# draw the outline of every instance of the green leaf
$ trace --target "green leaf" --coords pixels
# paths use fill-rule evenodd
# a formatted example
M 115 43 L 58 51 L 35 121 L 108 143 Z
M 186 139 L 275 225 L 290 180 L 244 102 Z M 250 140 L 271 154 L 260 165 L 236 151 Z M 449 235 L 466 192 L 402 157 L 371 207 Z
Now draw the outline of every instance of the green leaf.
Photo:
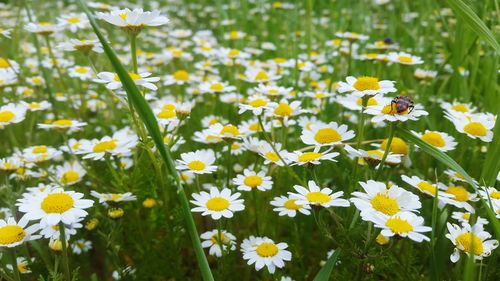
M 473 188 L 476 193 L 479 188 L 475 182 L 461 166 L 457 163 L 451 157 L 437 149 L 433 146 L 422 140 L 406 129 L 399 127 L 397 129 L 400 136 L 413 143 L 419 147 L 425 152 L 429 154 L 450 168 L 457 172 L 461 174 L 464 178 Z M 500 237 L 500 223 L 495 216 L 495 213 L 491 209 L 489 205 L 485 201 L 481 196 L 479 201 L 481 201 L 487 214 L 487 216 L 493 227 L 495 234 L 498 240 Z
M 481 175 L 481 179 L 480 183 L 484 184 L 486 186 L 494 186 L 498 174 L 500 170 L 500 161 L 498 161 L 498 157 L 500 154 L 500 122 L 496 122 L 493 132 L 494 133 L 492 142 L 489 145 L 487 152 L 488 152 L 484 163 L 483 168 Z M 500 108 L 499 106 L 497 116 L 500 114 Z
M 318 272 L 313 280 L 314 281 L 328 281 L 329 279 L 334 266 L 340 256 L 341 250 L 337 249 L 331 256 L 324 265 Z
M 496 52 L 500 55 L 500 45 L 492 33 L 485 24 L 475 13 L 470 7 L 460 0 L 445 0 L 453 10 L 457 16 L 459 18 L 473 30 L 476 34 L 490 45 L 491 45 Z
M 165 147 L 157 121 L 149 105 L 123 66 L 112 48 L 101 33 L 95 20 L 83 1 L 79 0 L 80 5 L 87 16 L 94 31 L 103 47 L 104 51 L 123 85 L 129 101 L 134 107 L 142 121 L 145 125 L 157 148 L 160 155 L 170 173 L 174 178 L 177 185 L 177 190 L 181 203 L 183 216 L 186 221 L 187 227 L 193 243 L 193 245 L 203 280 L 208 281 L 213 281 L 214 279 L 203 250 L 193 217 L 192 217 L 188 200 L 181 183 L 180 178 L 170 153 L 169 149 Z

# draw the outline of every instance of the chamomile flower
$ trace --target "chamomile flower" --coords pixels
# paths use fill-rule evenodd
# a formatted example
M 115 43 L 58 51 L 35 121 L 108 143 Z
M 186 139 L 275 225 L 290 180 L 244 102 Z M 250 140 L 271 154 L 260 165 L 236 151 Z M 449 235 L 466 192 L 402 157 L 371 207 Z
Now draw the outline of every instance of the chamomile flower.
M 39 23 L 29 22 L 25 27 L 25 29 L 29 32 L 34 33 L 45 36 L 48 36 L 61 29 L 58 26 L 48 22 L 37 22 Z
M 429 144 L 444 152 L 454 150 L 457 144 L 457 143 L 453 137 L 446 133 L 437 131 L 433 131 L 425 130 L 424 134 L 413 131 L 411 132 Z
M 223 256 L 222 255 L 221 247 L 224 252 L 233 251 L 236 249 L 236 237 L 230 233 L 225 230 L 221 230 L 219 236 L 219 231 L 216 229 L 209 231 L 205 232 L 200 235 L 202 242 L 201 244 L 203 248 L 209 248 L 209 254 L 213 256 L 219 257 Z
M 66 186 L 72 185 L 77 183 L 81 181 L 86 174 L 85 169 L 77 162 L 67 162 L 60 166 L 55 167 L 55 177 L 61 185 Z
M 258 146 L 258 153 L 265 159 L 264 162 L 265 165 L 272 163 L 281 166 L 285 165 L 284 160 L 285 155 L 287 154 L 287 150 L 281 150 L 281 146 L 283 146 L 279 143 L 275 143 L 273 148 L 269 143 L 265 142 L 261 142 Z
M 57 119 L 59 120 L 50 121 L 50 123 L 48 123 L 38 124 L 38 127 L 44 129 L 54 129 L 52 128 L 59 129 L 69 129 L 70 131 L 74 131 L 82 127 L 87 125 L 87 123 L 76 120 L 64 119 Z
M 255 116 L 261 115 L 264 110 L 269 109 L 270 100 L 266 97 L 262 95 L 258 94 L 249 97 L 245 103 L 240 103 L 239 106 L 239 112 L 237 113 L 241 114 L 247 111 L 251 111 L 253 115 L 257 115 Z
M 472 214 L 468 212 L 460 212 L 456 211 L 452 213 L 451 217 L 456 220 L 460 222 L 462 224 L 470 224 L 470 219 Z M 485 225 L 488 224 L 488 220 L 485 219 L 478 216 L 476 219 L 476 224 L 481 224 Z
M 243 253 L 243 259 L 245 259 L 249 265 L 255 264 L 255 269 L 259 270 L 266 266 L 269 272 L 269 273 L 273 274 L 277 268 L 283 268 L 285 264 L 284 261 L 291 261 L 292 255 L 290 251 L 286 250 L 289 246 L 285 243 L 276 243 L 272 240 L 266 237 L 252 237 L 251 236 L 252 240 L 245 239 L 241 245 L 241 249 Z
M 284 99 L 277 103 L 275 102 L 269 103 L 269 109 L 267 112 L 269 115 L 274 117 L 282 121 L 284 124 L 288 124 L 288 120 L 294 116 L 300 114 L 302 111 L 300 107 L 302 102 L 298 101 L 294 101 L 290 102 L 288 100 Z
M 430 196 L 434 197 L 438 194 L 438 199 L 441 201 L 447 202 L 448 198 L 452 197 L 452 196 L 446 193 L 438 191 L 438 185 L 434 184 L 431 183 L 422 179 L 417 176 L 415 176 L 409 177 L 405 175 L 401 175 L 401 179 L 408 184 L 417 189 L 421 192 Z
M 280 196 L 275 198 L 269 203 L 274 206 L 273 211 L 278 212 L 278 215 L 281 216 L 295 217 L 298 211 L 299 212 L 306 215 L 310 215 L 310 205 L 306 204 L 297 204 L 297 199 L 294 199 L 289 196 Z
M 455 207 L 464 209 L 471 213 L 475 213 L 475 209 L 468 201 L 474 202 L 479 200 L 477 194 L 469 192 L 464 186 L 454 185 L 447 186 L 443 184 L 438 184 L 441 193 L 445 193 L 449 198 L 445 203 L 455 206 Z
M 76 14 L 70 13 L 72 14 L 62 15 L 62 16 L 58 18 L 58 26 L 69 29 L 70 31 L 74 33 L 81 29 L 87 28 L 89 26 L 89 22 L 85 14 Z
M 113 203 L 124 202 L 129 201 L 133 201 L 138 200 L 136 196 L 130 192 L 122 193 L 100 193 L 94 190 L 93 189 L 90 193 L 93 197 L 97 198 L 101 204 L 105 205 L 110 202 Z
M 55 188 L 31 193 L 24 193 L 22 198 L 17 201 L 16 206 L 18 206 L 19 212 L 25 213 L 25 217 L 31 221 L 36 221 L 40 220 L 40 227 L 51 226 L 55 225 L 62 221 L 65 224 L 70 224 L 78 221 L 89 214 L 84 209 L 90 208 L 93 204 L 93 200 L 83 199 L 84 194 L 72 191 L 66 191 L 61 188 Z
M 385 183 L 372 180 L 368 180 L 367 182 L 359 182 L 364 191 L 365 192 L 353 192 L 350 200 L 356 207 L 360 211 L 362 216 L 372 213 L 380 213 L 388 216 L 392 216 L 400 213 L 404 211 L 417 212 L 422 207 L 418 196 L 396 185 L 392 185 L 388 188 Z
M 408 53 L 402 52 L 391 52 L 388 54 L 388 58 L 390 62 L 405 65 L 416 65 L 421 64 L 424 62 L 423 61 L 420 57 L 412 55 Z
M 357 95 L 358 97 L 366 95 L 371 95 L 391 93 L 397 91 L 394 85 L 394 81 L 387 80 L 383 80 L 379 81 L 379 79 L 375 77 L 365 76 L 357 77 L 349 76 L 346 78 L 346 82 L 339 82 L 339 86 L 337 90 L 340 93 L 349 92 Z
M 77 154 L 84 154 L 83 159 L 88 159 L 99 160 L 103 158 L 107 155 L 116 156 L 126 156 L 130 154 L 132 149 L 136 146 L 138 142 L 138 138 L 136 134 L 131 133 L 126 129 L 122 129 L 122 130 L 115 132 L 112 137 L 106 136 L 100 139 L 86 140 L 81 140 L 77 151 L 74 152 Z
M 452 114 L 461 114 L 459 113 L 466 114 L 470 114 L 475 112 L 477 108 L 475 107 L 470 103 L 464 103 L 456 101 L 454 101 L 451 103 L 445 101 L 441 101 L 440 106 L 446 111 Z
M 428 115 L 428 112 L 424 110 L 422 106 L 418 104 L 411 110 L 407 109 L 402 112 L 397 112 L 396 106 L 392 103 L 387 104 L 383 104 L 375 106 L 370 107 L 365 110 L 365 113 L 375 116 L 371 119 L 373 123 L 379 123 L 384 121 L 395 122 L 399 121 L 404 122 L 410 120 L 414 121 L 419 119 L 420 117 Z
M 181 160 L 177 160 L 178 164 L 176 168 L 181 171 L 188 171 L 197 174 L 207 174 L 215 172 L 217 170 L 217 166 L 213 165 L 215 161 L 215 155 L 213 150 L 199 150 L 192 152 L 184 153 L 180 154 Z
M 24 149 L 23 152 L 24 161 L 32 163 L 37 163 L 50 160 L 58 157 L 62 155 L 62 152 L 55 148 L 43 145 L 38 145 L 36 146 L 32 146 Z
M 335 122 L 331 122 L 327 124 L 323 124 L 319 123 L 310 125 L 308 130 L 302 130 L 301 139 L 304 144 L 319 146 L 332 146 L 355 137 L 354 131 L 348 129 L 346 125 L 339 125 Z
M 60 231 L 59 224 L 55 224 L 57 225 L 47 225 L 41 228 L 40 233 L 44 238 L 51 239 L 59 239 L 60 235 Z M 69 240 L 71 236 L 75 235 L 77 233 L 77 229 L 81 228 L 84 226 L 80 223 L 83 219 L 84 218 L 79 218 L 73 222 L 69 224 L 64 224 L 65 230 L 65 236 L 66 240 Z
M 95 76 L 94 75 L 91 68 L 90 67 L 80 66 L 75 66 L 68 69 L 68 74 L 69 76 L 74 78 L 78 78 L 82 80 L 89 80 L 93 78 Z
M 271 189 L 273 184 L 271 176 L 266 176 L 264 171 L 257 172 L 247 169 L 243 170 L 243 175 L 237 175 L 237 177 L 233 179 L 233 184 L 236 185 L 238 190 L 243 191 L 251 191 L 256 188 L 261 191 L 263 191 Z
M 122 10 L 114 10 L 107 13 L 97 13 L 97 16 L 101 19 L 113 25 L 123 28 L 136 28 L 141 29 L 147 26 L 158 26 L 167 24 L 170 21 L 167 17 L 160 15 L 160 11 L 157 10 L 153 11 L 143 11 L 143 9 L 135 9 L 131 10 L 127 8 Z
M 336 102 L 349 109 L 355 111 L 360 111 L 362 108 L 362 98 L 357 96 L 356 94 L 351 94 L 353 95 L 341 96 L 336 97 Z M 374 96 L 370 96 L 367 101 L 367 107 L 375 106 L 381 104 L 386 104 L 391 102 L 391 99 L 383 96 L 381 95 L 376 95 Z
M 87 240 L 83 239 L 78 239 L 71 244 L 71 248 L 73 253 L 79 255 L 83 253 L 85 253 L 91 250 L 92 248 L 92 241 Z
M 11 248 L 18 246 L 27 241 L 38 239 L 41 236 L 33 234 L 39 230 L 39 224 L 34 224 L 27 227 L 27 225 L 30 220 L 28 216 L 23 216 L 17 223 L 14 218 L 10 217 L 5 219 L 0 219 L 0 248 L 6 247 Z
M 369 36 L 362 34 L 354 32 L 335 32 L 335 36 L 341 38 L 346 39 L 351 41 L 355 41 L 357 40 L 362 41 L 366 41 L 369 37 Z
M 460 250 L 469 256 L 471 252 L 474 256 L 474 260 L 480 260 L 491 255 L 492 250 L 496 249 L 499 244 L 497 240 L 493 239 L 487 240 L 492 237 L 488 232 L 484 231 L 483 224 L 476 224 L 472 226 L 466 222 L 461 226 L 455 224 L 447 223 L 448 234 L 446 236 L 453 244 L 455 247 L 449 259 L 455 264 L 460 258 Z
M 132 72 L 128 74 L 130 77 L 137 86 L 141 86 L 154 91 L 158 89 L 156 85 L 152 83 L 157 82 L 161 79 L 158 77 L 148 77 L 152 74 L 148 72 L 138 73 L 132 73 Z M 98 79 L 94 79 L 94 82 L 106 84 L 106 88 L 110 90 L 114 90 L 121 89 L 123 85 L 119 77 L 116 73 L 108 72 L 101 72 L 97 74 Z
M 63 42 L 58 45 L 58 48 L 63 50 L 66 51 L 79 51 L 85 54 L 87 54 L 91 51 L 98 53 L 102 53 L 103 51 L 102 47 L 100 43 L 97 39 L 69 39 L 69 41 L 67 42 Z
M 32 272 L 28 266 L 29 266 L 29 262 L 26 258 L 22 257 L 17 257 L 16 260 L 17 270 L 18 270 L 20 274 L 27 274 Z M 12 271 L 13 270 L 13 266 L 12 264 L 8 264 L 7 263 L 6 268 Z M 31 261 L 32 263 L 34 260 L 34 258 L 32 258 Z
M 263 83 L 280 79 L 282 77 L 279 75 L 277 75 L 272 72 L 257 68 L 250 67 L 248 68 L 247 68 L 242 79 L 250 83 Z
M 17 83 L 17 75 L 10 69 L 6 70 L 0 69 L 0 88 L 7 87 Z
M 33 102 L 26 103 L 28 102 L 21 101 L 21 104 L 25 106 L 27 110 L 28 110 L 32 112 L 41 111 L 51 108 L 51 104 L 47 101 Z
M 253 88 L 256 92 L 264 95 L 270 97 L 276 97 L 280 96 L 284 97 L 288 96 L 293 89 L 294 88 L 286 88 L 279 86 L 273 85 L 269 85 L 259 84 L 258 86 Z
M 231 124 L 223 125 L 219 123 L 212 125 L 208 128 L 207 132 L 211 135 L 222 139 L 241 139 L 242 136 L 237 126 Z
M 199 87 L 200 91 L 204 93 L 217 93 L 228 92 L 232 92 L 236 90 L 236 87 L 232 86 L 231 86 L 226 82 L 212 81 L 214 82 L 206 82 L 202 83 Z
M 493 129 L 495 125 L 495 121 L 490 118 L 486 115 L 482 115 L 476 114 L 469 116 L 462 114 L 456 114 L 446 113 L 445 117 L 453 123 L 457 131 L 464 134 L 473 139 L 477 138 L 485 142 L 491 142 L 493 138 Z
M 336 152 L 328 152 L 332 150 L 327 150 L 320 153 L 320 147 L 316 145 L 313 151 L 300 151 L 300 150 L 289 153 L 287 153 L 286 157 L 288 161 L 292 165 L 306 165 L 310 164 L 315 165 L 319 165 L 321 161 L 332 161 L 336 162 L 335 157 L 340 154 Z
M 9 103 L 9 104 L 1 106 L 0 109 L 0 127 L 11 124 L 19 123 L 23 121 L 25 119 L 26 111 L 26 107 L 20 104 Z
M 324 208 L 333 207 L 348 207 L 350 204 L 348 200 L 340 198 L 344 195 L 344 191 L 339 191 L 334 193 L 329 187 L 321 188 L 312 180 L 308 182 L 308 188 L 298 185 L 294 185 L 294 188 L 297 193 L 293 193 L 289 192 L 290 198 L 298 200 L 295 203 L 299 205 L 308 205 L 326 207 Z
M 193 193 L 192 196 L 194 200 L 190 200 L 192 204 L 196 205 L 196 207 L 191 209 L 192 212 L 201 212 L 202 216 L 206 216 L 210 215 L 212 219 L 217 220 L 222 217 L 229 218 L 233 217 L 234 213 L 235 212 L 244 210 L 243 199 L 238 199 L 241 194 L 237 193 L 232 194 L 230 189 L 226 188 L 219 191 L 216 187 L 210 187 L 210 193 L 203 191 L 200 193 Z
M 373 222 L 375 227 L 383 229 L 380 234 L 387 237 L 391 237 L 396 235 L 402 237 L 407 237 L 415 242 L 430 241 L 428 237 L 421 233 L 429 232 L 433 229 L 430 227 L 424 226 L 424 221 L 423 217 L 421 217 L 411 212 L 401 212 L 391 216 L 379 213 L 368 213 L 366 216 L 367 219 Z

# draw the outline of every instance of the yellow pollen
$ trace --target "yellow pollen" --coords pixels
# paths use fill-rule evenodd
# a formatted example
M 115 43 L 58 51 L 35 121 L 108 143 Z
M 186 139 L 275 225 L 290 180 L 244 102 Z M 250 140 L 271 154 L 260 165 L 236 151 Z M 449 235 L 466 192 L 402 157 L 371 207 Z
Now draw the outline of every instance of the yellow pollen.
M 490 193 L 490 197 L 493 199 L 500 199 L 500 191 L 494 191 Z
M 38 154 L 45 153 L 46 153 L 48 149 L 47 146 L 36 146 L 32 149 L 32 153 Z
M 224 85 L 221 83 L 213 83 L 212 85 L 211 83 L 210 90 L 217 91 L 223 91 L 224 89 Z
M 378 193 L 371 200 L 372 207 L 376 210 L 383 213 L 387 215 L 392 215 L 396 214 L 399 210 L 399 206 L 396 200 L 393 199 L 389 197 L 386 194 Z
M 115 149 L 117 146 L 117 140 L 113 139 L 113 140 L 106 141 L 102 141 L 93 146 L 93 152 L 98 153 L 106 152 Z
M 391 151 L 396 154 L 401 154 L 406 155 L 408 152 L 408 146 L 401 138 L 395 137 L 394 137 L 391 144 Z M 387 146 L 388 140 L 389 139 L 384 139 L 382 143 L 381 144 L 381 149 L 385 150 Z
M 249 175 L 251 176 L 247 176 L 244 180 L 244 184 L 252 188 L 254 188 L 260 186 L 263 182 L 262 178 L 260 176 L 254 175 Z
M 413 231 L 413 227 L 407 220 L 399 218 L 400 217 L 392 217 L 394 218 L 389 218 L 386 222 L 386 226 L 390 228 L 390 229 L 393 233 L 400 234 L 407 233 Z
M 313 152 L 306 152 L 302 154 L 298 157 L 299 162 L 310 162 L 315 160 L 322 156 L 322 154 L 321 153 Z
M 231 31 L 229 34 L 229 38 L 233 40 L 236 39 L 238 39 L 239 36 L 239 32 L 237 31 Z
M 220 132 L 221 135 L 225 135 L 238 136 L 240 135 L 240 133 L 237 127 L 233 125 L 229 124 L 230 125 L 225 125 Z
M 467 106 L 463 104 L 457 104 L 453 106 L 452 105 L 452 109 L 459 112 L 469 112 L 469 110 Z
M 398 114 L 396 106 L 392 105 L 393 104 L 388 104 L 383 107 L 381 111 L 384 114 L 389 114 L 391 115 Z M 400 114 L 405 114 L 409 111 L 407 110 L 403 111 L 405 112 L 399 113 Z
M 209 199 L 206 203 L 206 208 L 212 211 L 222 211 L 228 208 L 229 206 L 229 202 L 227 199 L 220 197 L 216 197 Z
M 278 254 L 279 249 L 277 247 L 274 243 L 268 242 L 263 242 L 257 247 L 256 252 L 260 257 L 272 257 Z
M 482 254 L 484 250 L 483 249 L 483 244 L 480 238 L 476 235 L 470 232 L 466 232 L 461 234 L 456 237 L 455 241 L 458 247 L 467 253 L 473 252 L 475 256 L 478 256 Z
M 73 120 L 63 119 L 59 119 L 61 120 L 57 120 L 51 123 L 54 125 L 61 126 L 71 126 L 73 122 L 71 121 Z
M 463 219 L 468 221 L 470 219 L 470 215 L 472 214 L 468 213 L 464 213 L 462 217 Z
M 266 159 L 267 159 L 273 162 L 276 162 L 280 160 L 278 155 L 274 152 L 267 152 L 265 155 Z
M 314 137 L 314 138 L 318 143 L 322 144 L 326 144 L 333 143 L 341 141 L 341 135 L 335 130 L 331 128 L 322 128 L 317 131 Z
M 81 20 L 79 18 L 75 17 L 70 17 L 72 18 L 67 19 L 67 22 L 75 24 L 75 23 L 79 23 Z
M 242 146 L 238 143 L 234 143 L 232 144 L 231 145 L 231 150 L 236 150 L 240 148 Z
M 375 98 L 371 97 L 368 99 L 367 106 L 373 106 L 378 104 L 378 103 Z M 359 98 L 357 100 L 357 105 L 362 106 L 362 100 L 363 99 Z
M 187 165 L 189 169 L 193 170 L 198 171 L 204 170 L 206 168 L 206 164 L 204 162 L 197 160 L 193 160 L 195 161 L 192 161 Z
M 82 74 L 84 74 L 88 73 L 88 69 L 84 67 L 76 67 L 75 70 L 75 72 Z
M 73 208 L 74 204 L 74 202 L 73 198 L 69 195 L 61 192 L 62 193 L 56 193 L 47 195 L 41 203 L 41 208 L 47 213 L 57 213 L 61 214 L 67 211 L 72 208 Z
M 9 68 L 10 66 L 10 64 L 7 59 L 0 57 L 0 68 Z
M 437 190 L 435 186 L 425 181 L 423 181 L 419 183 L 418 182 L 417 186 L 420 190 L 426 192 L 424 191 L 431 193 L 433 195 L 435 195 Z
M 261 98 L 258 98 L 253 100 L 248 104 L 251 106 L 255 108 L 256 108 L 260 107 L 265 106 L 267 105 L 267 101 L 266 100 Z
M 284 204 L 284 207 L 287 209 L 293 210 L 297 210 L 301 208 L 302 206 L 303 205 L 296 204 L 296 199 L 291 199 L 287 200 Z
M 436 147 L 444 147 L 446 143 L 445 142 L 444 138 L 441 135 L 441 134 L 434 132 L 427 132 L 421 136 L 421 139 L 430 144 Z
M 399 56 L 398 59 L 399 62 L 404 63 L 412 63 L 413 59 L 412 61 L 412 57 L 408 56 Z
M 9 111 L 1 111 L 0 114 L 0 122 L 1 122 L 5 123 L 10 121 L 16 116 L 13 112 Z
M 380 88 L 380 86 L 378 82 L 378 78 L 366 76 L 365 76 L 357 78 L 357 79 L 353 86 L 356 90 L 360 91 L 371 90 L 379 90 Z
M 286 62 L 286 59 L 281 57 L 278 57 L 274 59 L 274 62 L 278 64 L 282 64 Z
M 306 196 L 307 200 L 313 203 L 322 204 L 327 203 L 331 201 L 331 197 L 328 195 L 321 192 L 315 191 L 317 192 L 309 192 Z
M 68 171 L 64 173 L 61 178 L 61 182 L 64 184 L 72 183 L 77 181 L 80 179 L 80 175 L 78 172 L 74 171 Z
M 381 234 L 378 234 L 376 238 L 376 242 L 380 245 L 385 245 L 389 243 L 389 239 Z
M 177 111 L 168 109 L 164 109 L 158 113 L 157 116 L 158 118 L 163 119 L 168 119 L 176 117 L 176 112 Z
M 6 245 L 15 243 L 23 240 L 26 235 L 26 234 L 23 228 L 19 226 L 15 225 L 6 225 L 2 227 L 0 227 L 0 245 Z
M 485 126 L 482 123 L 478 122 L 471 122 L 464 126 L 464 131 L 474 136 L 486 136 L 487 134 L 487 130 Z
M 189 80 L 189 73 L 187 71 L 183 70 L 179 70 L 175 72 L 173 76 L 174 79 L 180 81 L 185 81 Z
M 238 51 L 240 50 L 235 49 L 231 49 L 228 54 L 231 58 L 232 57 L 238 56 L 240 52 Z
M 469 196 L 468 192 L 464 187 L 460 186 L 451 186 L 447 188 L 446 192 L 455 196 L 454 199 L 457 201 L 461 202 L 465 202 L 468 200 Z
M 262 81 L 269 80 L 269 78 L 268 74 L 264 71 L 260 71 L 256 74 L 254 79 L 257 81 Z
M 128 13 L 127 12 L 123 12 L 123 13 L 118 14 L 119 16 L 122 20 L 126 20 L 126 19 L 128 15 Z

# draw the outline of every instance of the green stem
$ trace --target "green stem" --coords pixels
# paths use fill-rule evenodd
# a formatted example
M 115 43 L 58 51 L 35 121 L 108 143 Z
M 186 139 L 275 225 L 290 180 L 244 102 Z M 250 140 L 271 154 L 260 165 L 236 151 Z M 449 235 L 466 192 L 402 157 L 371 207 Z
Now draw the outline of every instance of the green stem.
M 362 107 L 359 112 L 358 121 L 358 130 L 356 149 L 360 149 L 364 136 L 364 127 L 365 123 L 364 116 L 365 118 L 364 111 L 367 106 L 370 96 L 366 95 L 362 97 Z M 351 193 L 357 183 L 357 175 L 359 167 L 358 166 L 359 158 L 356 157 L 355 159 L 353 175 L 353 183 L 348 187 L 350 188 L 348 193 Z
M 228 188 L 230 187 L 231 175 L 232 164 L 231 161 L 231 141 L 228 142 L 227 163 L 227 176 L 226 187 Z
M 388 155 L 391 149 L 391 146 L 395 131 L 397 126 L 397 122 L 391 122 L 389 136 L 387 143 L 387 145 L 380 163 L 375 175 L 374 180 L 377 180 L 382 170 Z
M 20 281 L 21 280 L 19 270 L 17 264 L 17 254 L 15 248 L 15 247 L 11 248 L 10 249 L 11 257 L 12 267 L 13 265 L 14 278 L 16 281 Z
M 133 68 L 133 71 L 136 75 L 138 72 L 137 58 L 136 45 L 136 39 L 137 35 L 131 35 L 131 44 L 130 42 L 131 48 L 131 52 Z
M 67 246 L 65 232 L 65 227 L 64 223 L 61 221 L 59 222 L 60 240 L 62 244 L 62 259 L 63 263 L 65 280 L 70 281 L 71 279 L 69 264 L 69 260 L 67 250 Z

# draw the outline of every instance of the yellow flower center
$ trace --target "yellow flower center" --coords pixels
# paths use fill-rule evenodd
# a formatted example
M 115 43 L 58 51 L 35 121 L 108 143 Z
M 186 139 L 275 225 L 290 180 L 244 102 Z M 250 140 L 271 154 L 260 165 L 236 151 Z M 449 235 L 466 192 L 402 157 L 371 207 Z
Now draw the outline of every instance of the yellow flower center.
M 371 90 L 376 90 L 380 89 L 380 86 L 378 82 L 378 78 L 366 76 L 362 76 L 364 77 L 359 77 L 356 81 L 353 86 L 356 90 L 360 91 Z
M 400 217 L 395 217 L 393 218 L 389 218 L 386 222 L 386 226 L 389 227 L 392 232 L 398 234 L 407 233 L 413 231 L 413 227 L 407 220 L 399 218 Z
M 378 193 L 371 200 L 372 207 L 376 210 L 383 213 L 387 215 L 392 215 L 396 214 L 399 210 L 400 209 L 398 204 L 397 201 L 389 197 L 386 194 Z
M 22 240 L 23 240 L 26 235 L 24 229 L 19 226 L 15 225 L 6 225 L 2 227 L 0 227 L 0 245 L 6 245 L 18 242 Z
M 193 170 L 198 171 L 204 170 L 206 168 L 206 164 L 204 162 L 197 160 L 193 160 L 195 161 L 192 161 L 187 165 L 189 169 Z
M 320 204 L 329 203 L 327 202 L 331 201 L 331 197 L 328 195 L 318 191 L 314 192 L 309 192 L 306 196 L 306 197 L 310 202 Z
M 265 152 L 265 157 L 269 160 L 273 162 L 276 162 L 280 160 L 278 155 L 274 152 L 267 152 L 266 154 Z
M 451 186 L 447 188 L 446 192 L 455 196 L 454 198 L 456 201 L 463 202 L 467 201 L 469 197 L 469 195 L 467 191 L 464 187 L 460 186 Z
M 1 112 L 0 113 L 0 122 L 5 122 L 5 123 L 10 121 L 16 116 L 13 112 L 9 111 L 3 111 Z
M 403 111 L 405 112 L 398 113 L 396 108 L 397 107 L 391 104 L 388 104 L 383 107 L 381 111 L 384 114 L 388 114 L 392 115 L 397 114 L 405 114 L 409 111 L 407 110 Z
M 260 124 L 256 122 L 257 123 L 253 123 L 249 125 L 249 129 L 252 131 L 256 132 L 261 131 L 261 129 Z
M 68 22 L 73 24 L 81 22 L 81 20 L 79 18 L 75 17 L 70 17 L 72 18 L 68 18 L 67 21 Z
M 486 136 L 487 134 L 487 130 L 485 126 L 482 123 L 478 122 L 471 122 L 464 126 L 464 131 L 474 136 Z
M 444 147 L 446 143 L 445 142 L 444 138 L 441 135 L 441 134 L 434 132 L 427 132 L 421 136 L 421 139 L 430 144 L 436 147 Z
M 10 66 L 10 64 L 7 59 L 0 57 L 0 68 L 9 68 Z
M 418 182 L 417 186 L 420 190 L 428 192 L 434 195 L 435 195 L 437 190 L 435 185 L 433 185 L 425 181 L 423 181 L 419 183 Z
M 313 152 L 306 152 L 302 154 L 298 157 L 299 162 L 308 162 L 313 161 L 317 159 L 323 155 L 321 153 Z
M 123 196 L 120 194 L 115 193 L 111 193 L 111 201 L 116 201 L 122 198 Z
M 229 202 L 227 199 L 220 197 L 216 197 L 209 199 L 206 203 L 206 208 L 212 211 L 221 211 L 227 209 L 229 206 Z
M 412 63 L 413 59 L 412 61 L 412 57 L 408 56 L 399 56 L 398 59 L 399 62 L 404 63 Z
M 382 235 L 383 234 L 378 234 L 376 238 L 376 242 L 380 245 L 385 245 L 389 243 L 389 239 Z
M 301 208 L 302 206 L 303 205 L 296 204 L 296 199 L 291 199 L 287 200 L 284 204 L 284 207 L 287 209 L 293 210 L 297 210 Z
M 480 238 L 476 235 L 470 232 L 466 232 L 457 236 L 455 240 L 456 243 L 459 248 L 463 249 L 464 252 L 469 253 L 472 251 L 477 257 L 483 253 L 483 244 Z
M 213 244 L 219 244 L 219 233 L 215 233 L 210 239 Z M 230 239 L 226 238 L 223 232 L 221 232 L 220 235 L 220 241 L 224 244 L 229 242 L 228 240 Z
M 221 83 L 213 83 L 212 85 L 211 83 L 210 89 L 214 91 L 220 91 L 224 90 L 224 85 Z
M 180 81 L 185 81 L 189 80 L 189 73 L 187 71 L 183 70 L 179 70 L 175 72 L 173 76 L 174 79 Z
M 247 176 L 244 180 L 244 184 L 252 188 L 254 188 L 260 186 L 263 182 L 262 178 L 260 176 L 254 175 L 249 175 L 251 176 Z
M 41 208 L 47 213 L 57 213 L 61 214 L 67 211 L 73 207 L 74 206 L 74 202 L 73 198 L 69 195 L 61 192 L 62 193 L 56 193 L 47 195 L 44 199 L 41 204 Z
M 238 56 L 240 52 L 238 51 L 240 50 L 235 49 L 231 49 L 228 54 L 231 58 L 232 57 Z
M 76 67 L 75 70 L 75 72 L 82 74 L 84 74 L 88 73 L 88 69 L 84 67 Z
M 42 106 L 38 103 L 34 102 L 31 103 L 27 106 L 31 109 L 38 109 Z
M 462 216 L 463 219 L 468 221 L 470 219 L 470 215 L 472 214 L 468 213 L 464 213 Z
M 321 144 L 334 143 L 340 141 L 341 141 L 341 135 L 335 130 L 331 128 L 322 128 L 317 131 L 314 137 L 314 138 L 317 142 Z
M 255 108 L 256 108 L 260 107 L 265 106 L 267 105 L 267 101 L 266 100 L 261 98 L 258 98 L 253 100 L 248 104 L 251 106 Z
M 51 123 L 54 125 L 61 126 L 71 126 L 73 122 L 71 121 L 73 120 L 63 119 L 59 119 L 61 120 L 57 120 Z
M 256 252 L 260 257 L 272 257 L 278 254 L 279 249 L 277 247 L 274 243 L 268 242 L 263 242 L 257 247 Z
M 93 146 L 93 152 L 98 153 L 106 152 L 115 149 L 117 146 L 117 140 L 113 139 L 113 140 L 106 141 L 102 141 Z
M 500 199 L 500 191 L 494 191 L 490 193 L 490 197 L 493 199 Z
M 239 136 L 240 134 L 240 133 L 237 127 L 233 125 L 229 124 L 230 125 L 225 125 L 220 132 L 221 135 L 226 135 Z
M 47 146 L 36 146 L 32 149 L 32 153 L 38 154 L 45 153 L 46 153 L 48 149 Z
M 286 62 L 286 59 L 281 57 L 276 57 L 278 58 L 274 58 L 274 62 L 278 64 L 282 64 Z
M 240 38 L 239 37 L 239 32 L 237 31 L 231 31 L 229 34 L 229 38 L 233 40 L 236 39 Z
M 256 74 L 254 79 L 257 81 L 262 81 L 269 80 L 269 78 L 268 74 L 264 71 L 260 71 Z
M 168 109 L 164 109 L 158 113 L 157 116 L 158 118 L 163 119 L 168 119 L 176 117 L 176 114 L 175 110 Z
M 128 13 L 126 12 L 122 12 L 124 13 L 120 13 L 118 14 L 119 16 L 122 20 L 126 20 L 126 19 L 128 15 Z
M 286 103 L 281 103 L 275 108 L 274 113 L 274 114 L 281 117 L 285 117 L 290 116 L 292 115 L 294 111 L 292 107 L 291 107 Z
M 367 106 L 373 106 L 378 104 L 377 100 L 375 98 L 371 97 L 368 99 Z M 357 101 L 357 105 L 362 106 L 362 98 L 358 98 Z
M 453 106 L 452 105 L 452 109 L 459 112 L 469 112 L 469 110 L 467 106 L 463 104 L 457 104 Z
M 408 152 L 408 146 L 405 141 L 404 141 L 400 138 L 394 137 L 391 144 L 391 151 L 396 154 L 401 154 L 406 155 Z M 387 146 L 388 140 L 389 139 L 384 139 L 382 143 L 381 144 L 381 149 L 385 150 Z
M 64 184 L 72 183 L 77 181 L 80 179 L 80 175 L 78 172 L 74 171 L 68 171 L 64 173 L 61 178 L 61 182 Z

